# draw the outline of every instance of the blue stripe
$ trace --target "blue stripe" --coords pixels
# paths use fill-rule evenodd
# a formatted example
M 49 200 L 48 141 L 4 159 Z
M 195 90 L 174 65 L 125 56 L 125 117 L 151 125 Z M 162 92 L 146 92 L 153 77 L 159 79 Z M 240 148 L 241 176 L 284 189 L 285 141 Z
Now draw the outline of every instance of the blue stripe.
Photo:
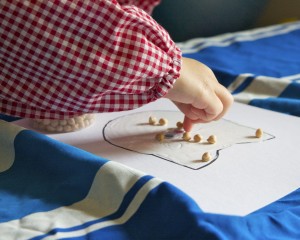
M 200 38 L 200 43 L 195 43 L 195 45 L 191 47 L 187 48 L 188 49 L 201 49 L 198 51 L 202 51 L 202 46 L 206 45 L 207 43 L 211 43 L 216 45 L 222 43 L 222 44 L 226 44 L 227 43 L 232 44 L 236 42 L 249 41 L 256 41 L 260 39 L 261 38 L 268 38 L 270 34 L 274 36 L 278 35 L 282 35 L 282 34 L 277 32 L 287 29 L 290 26 L 286 25 L 279 25 L 278 27 L 263 31 L 258 32 L 244 33 L 236 33 L 220 40 L 215 39 L 217 40 L 209 39 L 204 41 Z M 291 32 L 294 31 L 300 28 L 300 25 L 293 29 L 289 31 Z M 248 38 L 250 40 L 239 40 L 239 38 L 247 39 Z M 295 26 L 295 23 L 290 24 Z M 287 34 L 289 33 L 284 33 Z M 209 47 L 211 46 L 206 46 Z
M 250 105 L 270 110 L 275 111 L 300 117 L 300 99 L 277 98 L 276 98 L 269 98 L 265 99 L 254 99 L 249 102 L 249 106 Z
M 211 239 L 205 228 L 198 227 L 203 224 L 203 218 L 200 216 L 204 214 L 195 202 L 187 195 L 177 188 L 168 183 L 164 182 L 150 192 L 142 203 L 137 212 L 125 223 L 119 226 L 112 226 L 91 232 L 80 238 L 71 238 L 76 240 L 91 239 L 116 239 L 120 240 L 135 239 L 149 240 L 174 239 L 182 240 L 195 239 Z
M 233 95 L 236 94 L 237 94 L 241 92 L 247 88 L 253 81 L 255 78 L 255 76 L 250 76 L 246 78 L 243 82 L 243 83 L 238 86 L 232 93 Z
M 95 175 L 101 166 L 108 161 L 66 144 L 61 143 L 41 134 L 28 130 L 23 130 L 15 137 L 15 160 L 11 168 L 4 172 L 0 173 L 0 194 L 1 198 L 0 205 L 0 209 L 6 209 L 6 211 L 0 213 L 0 222 L 4 222 L 20 218 L 33 213 L 53 210 L 59 207 L 72 204 L 81 200 L 86 196 L 94 179 Z
M 20 119 L 21 118 L 6 115 L 0 113 L 0 119 L 5 121 L 10 122 L 15 121 Z
M 220 84 L 221 84 L 227 88 L 231 84 L 235 81 L 236 77 L 235 75 L 227 72 L 216 70 L 214 70 L 214 73 L 216 77 Z
M 249 41 L 237 42 L 225 47 L 211 46 L 204 49 L 196 53 L 184 54 L 185 57 L 189 57 L 197 60 L 209 66 L 214 71 L 223 72 L 235 77 L 245 73 L 250 73 L 257 76 L 260 75 L 279 78 L 299 74 L 300 72 L 300 46 L 299 44 L 300 30 L 296 30 L 287 34 L 265 38 L 254 41 Z M 282 42 L 286 43 L 284 48 L 282 47 Z
M 294 82 L 291 82 L 279 96 L 279 98 L 287 98 L 300 99 L 300 83 L 298 82 L 292 81 Z

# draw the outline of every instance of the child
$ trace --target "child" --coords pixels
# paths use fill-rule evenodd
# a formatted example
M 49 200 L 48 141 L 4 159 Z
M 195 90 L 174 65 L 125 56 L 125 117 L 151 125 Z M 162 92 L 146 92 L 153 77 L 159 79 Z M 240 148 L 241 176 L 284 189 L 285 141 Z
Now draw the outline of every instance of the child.
M 61 119 L 78 115 L 85 113 L 119 111 L 133 109 L 163 97 L 171 99 L 185 115 L 184 125 L 185 131 L 190 131 L 194 123 L 207 122 L 221 118 L 226 112 L 232 103 L 232 96 L 223 86 L 219 84 L 211 70 L 206 66 L 194 60 L 181 57 L 181 53 L 166 31 L 151 18 L 150 14 L 154 6 L 158 4 L 159 0 L 87 0 L 83 1 L 49 0 L 30 1 L 18 0 L 9 0 L 0 2 L 0 14 L 1 18 L 0 29 L 1 42 L 0 57 L 1 70 L 0 75 L 0 113 L 26 118 L 42 118 Z

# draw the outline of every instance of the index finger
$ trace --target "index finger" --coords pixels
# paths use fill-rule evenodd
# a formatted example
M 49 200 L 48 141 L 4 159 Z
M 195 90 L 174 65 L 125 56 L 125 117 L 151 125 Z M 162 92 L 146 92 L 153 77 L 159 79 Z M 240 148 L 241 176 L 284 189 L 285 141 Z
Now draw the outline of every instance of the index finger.
M 189 118 L 185 116 L 184 119 L 183 123 L 183 127 L 186 132 L 190 132 L 192 130 L 193 124 L 192 120 Z

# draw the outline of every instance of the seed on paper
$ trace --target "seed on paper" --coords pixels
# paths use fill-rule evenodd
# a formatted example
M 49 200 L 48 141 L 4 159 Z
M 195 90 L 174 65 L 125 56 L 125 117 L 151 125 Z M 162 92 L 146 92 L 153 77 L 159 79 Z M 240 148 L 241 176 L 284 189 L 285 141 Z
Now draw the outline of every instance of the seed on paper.
M 163 141 L 165 137 L 163 133 L 158 133 L 157 135 L 156 133 L 155 139 L 161 142 L 162 141 Z
M 162 118 L 159 120 L 159 124 L 163 126 L 164 125 L 168 124 L 168 120 L 164 118 Z
M 207 162 L 211 160 L 211 158 L 212 158 L 210 153 L 209 152 L 205 152 L 202 156 L 202 160 L 203 162 Z
M 151 116 L 149 117 L 149 121 L 148 121 L 150 125 L 155 125 L 157 123 L 157 119 L 155 117 Z
M 216 143 L 217 139 L 215 135 L 210 135 L 212 136 L 209 136 L 208 140 L 207 138 L 208 143 L 212 144 Z
M 199 142 L 203 139 L 202 138 L 200 134 L 196 134 L 195 136 L 194 134 L 194 140 L 195 142 Z
M 183 135 L 183 137 L 182 137 L 185 141 L 189 141 L 191 139 L 190 132 L 184 132 Z
M 179 130 L 183 128 L 183 123 L 179 121 L 179 122 L 176 123 L 176 125 Z
M 263 134 L 263 132 L 261 128 L 258 128 L 256 131 L 255 135 L 257 138 L 261 138 Z

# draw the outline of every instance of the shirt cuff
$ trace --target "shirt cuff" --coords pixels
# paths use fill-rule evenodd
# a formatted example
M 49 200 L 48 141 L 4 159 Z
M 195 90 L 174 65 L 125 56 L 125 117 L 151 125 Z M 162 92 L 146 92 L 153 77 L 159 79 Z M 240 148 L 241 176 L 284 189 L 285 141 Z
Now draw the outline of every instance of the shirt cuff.
M 173 60 L 170 65 L 170 70 L 166 75 L 162 77 L 161 81 L 160 81 L 156 84 L 152 90 L 152 94 L 151 101 L 154 101 L 165 96 L 168 92 L 173 86 L 177 79 L 179 78 L 180 74 L 181 67 L 182 61 L 182 55 L 181 50 L 177 47 L 175 45 L 174 51 L 174 55 Z

